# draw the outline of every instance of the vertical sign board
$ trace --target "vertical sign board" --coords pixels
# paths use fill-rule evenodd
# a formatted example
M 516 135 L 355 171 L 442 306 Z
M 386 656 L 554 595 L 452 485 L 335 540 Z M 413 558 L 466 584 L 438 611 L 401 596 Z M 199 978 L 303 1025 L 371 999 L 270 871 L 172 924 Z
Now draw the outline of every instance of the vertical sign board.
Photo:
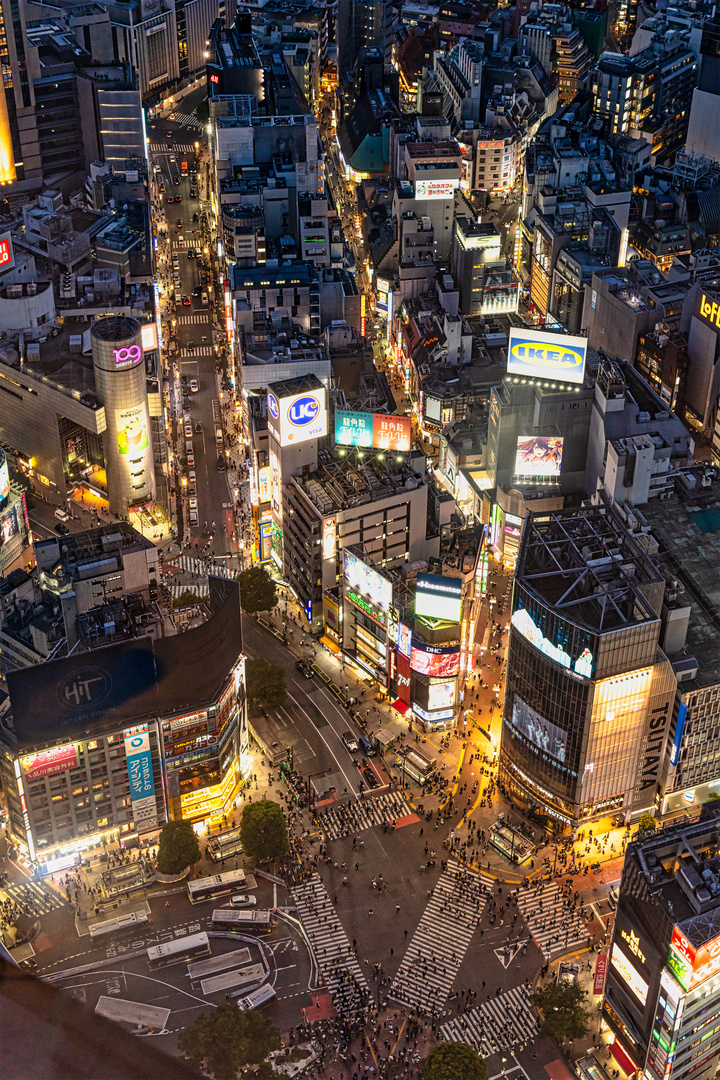
M 603 992 L 607 967 L 607 954 L 601 953 L 597 955 L 594 977 L 593 991 L 594 995 L 601 995 Z
M 144 724 L 124 731 L 123 735 L 130 788 L 133 820 L 137 830 L 152 828 L 157 824 L 157 813 L 148 727 Z

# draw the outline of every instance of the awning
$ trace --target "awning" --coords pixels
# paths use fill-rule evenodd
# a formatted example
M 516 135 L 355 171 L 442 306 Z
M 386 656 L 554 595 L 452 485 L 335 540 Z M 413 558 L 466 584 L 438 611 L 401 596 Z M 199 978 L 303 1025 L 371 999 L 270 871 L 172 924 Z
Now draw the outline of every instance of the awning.
M 374 733 L 375 740 L 383 747 L 394 741 L 397 737 L 397 733 L 387 728 L 383 728 Z
M 320 642 L 328 648 L 333 654 L 338 655 L 342 652 L 338 645 L 329 638 L 324 635 L 320 638 Z
M 410 706 L 398 698 L 392 705 L 392 707 L 403 715 L 407 712 Z
M 610 1046 L 611 1053 L 624 1072 L 629 1076 L 634 1076 L 638 1070 L 638 1066 L 634 1063 L 618 1040 L 617 1037 Z

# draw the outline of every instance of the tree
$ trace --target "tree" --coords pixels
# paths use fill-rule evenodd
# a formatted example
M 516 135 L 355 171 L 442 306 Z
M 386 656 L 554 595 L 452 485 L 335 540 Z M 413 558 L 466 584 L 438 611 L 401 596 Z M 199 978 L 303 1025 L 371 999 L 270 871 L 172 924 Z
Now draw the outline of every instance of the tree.
M 206 124 L 209 119 L 209 100 L 206 98 L 201 100 L 196 109 L 196 113 L 197 119 Z
M 286 854 L 289 849 L 286 821 L 281 805 L 272 801 L 264 800 L 259 802 L 245 804 L 243 811 L 240 828 L 240 838 L 246 854 L 259 860 L 277 858 Z
M 422 1065 L 422 1080 L 487 1080 L 487 1070 L 484 1060 L 476 1050 L 468 1044 L 461 1042 L 445 1042 L 437 1045 L 429 1052 Z
M 565 981 L 549 983 L 542 989 L 533 994 L 532 1001 L 542 1014 L 540 1029 L 543 1035 L 552 1038 L 559 1043 L 566 1038 L 573 1040 L 585 1037 L 590 1017 L 585 1005 L 588 995 L 579 985 Z
M 646 811 L 642 815 L 638 823 L 638 828 L 642 831 L 655 831 L 656 823 L 654 816 L 650 812 Z
M 262 705 L 273 708 L 279 707 L 285 702 L 287 695 L 284 670 L 277 665 L 261 657 L 250 659 L 246 662 L 246 685 L 248 702 L 252 706 Z
M 276 605 L 277 601 L 276 585 L 264 566 L 252 566 L 240 573 L 239 578 L 242 606 L 245 611 L 251 614 L 261 611 L 269 611 Z
M 157 864 L 159 872 L 170 875 L 177 874 L 187 867 L 193 865 L 200 860 L 201 856 L 199 842 L 190 822 L 184 820 L 168 821 L 162 828 L 159 839 Z
M 279 1031 L 258 1011 L 242 1011 L 232 1002 L 226 1002 L 211 1012 L 201 1015 L 192 1023 L 181 1031 L 178 1038 L 178 1047 L 198 1071 L 202 1069 L 210 1073 L 215 1080 L 235 1080 L 239 1072 L 264 1062 L 269 1053 L 280 1048 L 282 1041 Z

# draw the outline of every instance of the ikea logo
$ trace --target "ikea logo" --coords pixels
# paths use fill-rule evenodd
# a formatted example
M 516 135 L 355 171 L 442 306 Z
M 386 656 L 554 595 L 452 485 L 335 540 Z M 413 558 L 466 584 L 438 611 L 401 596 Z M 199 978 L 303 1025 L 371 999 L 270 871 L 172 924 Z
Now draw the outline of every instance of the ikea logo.
M 524 365 L 546 369 L 551 368 L 558 372 L 558 378 L 562 373 L 582 370 L 584 363 L 584 354 L 574 349 L 547 345 L 526 341 L 519 341 L 512 345 L 510 352 L 511 357 Z
M 313 422 L 317 417 L 321 409 L 320 403 L 316 397 L 309 395 L 295 399 L 288 408 L 287 414 L 290 424 L 296 427 L 304 427 Z

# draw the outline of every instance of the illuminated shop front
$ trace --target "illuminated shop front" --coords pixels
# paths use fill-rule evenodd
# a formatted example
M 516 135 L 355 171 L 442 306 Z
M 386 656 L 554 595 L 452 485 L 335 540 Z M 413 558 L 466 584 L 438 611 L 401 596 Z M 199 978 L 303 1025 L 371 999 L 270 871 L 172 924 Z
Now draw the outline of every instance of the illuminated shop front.
M 186 817 L 193 820 L 217 818 L 232 807 L 247 759 L 247 728 L 239 589 L 236 582 L 210 578 L 211 617 L 202 625 L 182 634 L 156 640 L 146 637 L 8 673 L 10 711 L 0 723 L 0 772 L 8 810 L 9 836 L 27 859 L 50 871 L 72 863 L 84 850 L 155 836 L 165 820 Z

